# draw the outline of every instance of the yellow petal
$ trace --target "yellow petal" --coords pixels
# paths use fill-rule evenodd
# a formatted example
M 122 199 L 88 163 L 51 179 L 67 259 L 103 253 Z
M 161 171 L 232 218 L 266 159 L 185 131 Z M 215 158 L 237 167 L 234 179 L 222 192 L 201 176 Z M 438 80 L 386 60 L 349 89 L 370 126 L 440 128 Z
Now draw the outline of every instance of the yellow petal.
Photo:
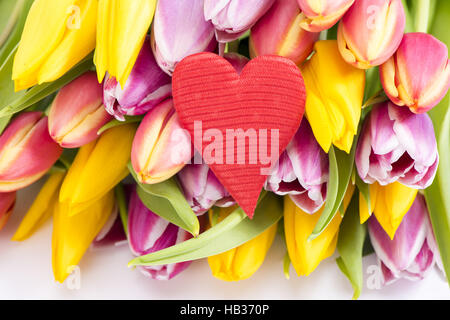
M 418 190 L 406 186 L 398 182 L 395 182 L 386 186 L 379 186 L 376 204 L 375 205 L 374 213 L 378 221 L 392 240 L 404 216 L 409 210 L 413 203 L 417 194 Z
M 380 186 L 378 186 L 380 185 L 376 182 L 370 185 L 369 186 L 370 204 L 370 208 L 369 210 L 367 202 L 361 192 L 359 195 L 359 204 L 360 218 L 360 222 L 361 224 L 365 223 L 372 214 L 374 210 L 377 199 L 378 190 Z
M 82 147 L 67 175 L 62 187 L 60 198 L 60 202 L 68 202 L 71 208 L 71 213 L 76 214 L 88 207 L 102 197 L 128 175 L 127 165 L 130 160 L 131 148 L 136 128 L 136 124 L 127 124 L 110 129 L 94 142 Z
M 339 52 L 337 42 L 333 40 L 315 42 L 315 54 L 302 66 L 302 73 L 304 77 L 307 94 L 306 105 L 306 113 L 316 138 L 323 149 L 327 152 L 331 143 L 340 149 L 349 153 L 358 127 L 363 99 L 365 83 L 365 72 L 350 65 L 343 60 Z
M 99 24 L 102 24 L 109 19 L 109 26 L 108 30 L 102 29 L 97 40 L 96 65 L 99 65 L 98 78 L 103 80 L 104 72 L 107 71 L 119 81 L 123 87 L 134 65 L 152 21 L 156 6 L 156 0 L 114 0 L 108 5 L 100 3 L 101 10 L 108 10 L 109 14 L 103 12 L 99 14 Z M 99 0 L 102 2 L 111 0 Z
M 71 272 L 73 266 L 77 265 L 88 248 L 94 239 L 101 230 L 107 221 L 114 208 L 114 192 L 112 191 L 97 201 L 90 207 L 84 211 L 76 215 L 71 215 L 67 204 L 58 202 L 55 210 L 52 241 L 52 261 L 55 280 L 62 283 Z
M 75 0 L 35 0 L 29 11 L 16 55 L 14 61 L 12 78 L 16 83 L 16 90 L 28 88 L 37 83 L 37 74 L 39 69 L 47 58 L 60 43 L 63 38 L 66 31 L 66 22 L 70 12 L 67 10 L 74 5 Z
M 59 189 L 65 174 L 61 172 L 58 172 L 51 175 L 45 183 L 28 211 L 22 221 L 12 239 L 14 241 L 22 241 L 28 238 L 52 215 L 55 205 L 58 201 Z
M 94 64 L 96 65 L 98 80 L 100 84 L 102 82 L 105 75 L 108 64 L 108 55 L 109 49 L 108 45 L 109 41 L 109 36 L 108 29 L 112 26 L 111 19 L 111 13 L 115 12 L 110 8 L 115 5 L 115 0 L 98 0 L 98 15 L 97 28 L 96 45 L 96 49 L 94 57 Z
M 334 253 L 336 245 L 336 237 L 338 233 L 339 227 L 342 220 L 341 216 L 338 212 L 323 233 L 313 240 L 307 241 L 321 215 L 323 207 L 317 212 L 311 215 L 305 212 L 295 205 L 295 204 L 287 195 L 284 202 L 285 204 L 284 218 L 286 242 L 290 258 L 298 276 L 305 275 L 309 275 L 319 264 L 322 260 Z
M 54 50 L 46 60 L 39 72 L 38 77 L 39 84 L 56 80 L 62 76 L 91 52 L 95 47 L 97 16 L 97 0 L 80 0 L 76 2 L 76 6 L 72 14 L 67 23 L 68 25 L 65 35 L 61 42 Z
M 252 276 L 259 268 L 262 264 L 268 251 L 272 244 L 276 234 L 277 228 L 277 224 L 275 224 L 259 235 L 251 240 L 237 247 L 223 253 L 214 256 L 208 257 L 208 262 L 214 277 L 226 281 L 237 281 L 246 279 Z M 220 209 L 219 221 L 220 221 L 233 211 L 234 207 L 232 208 L 222 208 Z M 210 213 L 210 220 L 212 218 Z

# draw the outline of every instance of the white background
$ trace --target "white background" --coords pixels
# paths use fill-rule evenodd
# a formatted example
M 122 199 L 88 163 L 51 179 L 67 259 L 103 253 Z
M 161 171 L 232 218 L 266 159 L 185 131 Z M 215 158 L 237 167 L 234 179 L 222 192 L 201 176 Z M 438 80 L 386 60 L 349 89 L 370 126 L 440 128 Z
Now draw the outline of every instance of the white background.
M 6 227 L 0 233 L 0 299 L 351 299 L 353 292 L 350 284 L 339 270 L 333 257 L 322 262 L 313 274 L 308 277 L 297 277 L 291 267 L 291 280 L 286 280 L 283 274 L 282 263 L 285 250 L 280 239 L 276 240 L 269 252 L 263 265 L 250 279 L 233 283 L 223 282 L 212 276 L 206 260 L 196 261 L 186 270 L 170 281 L 158 281 L 147 278 L 137 270 L 127 269 L 127 263 L 132 257 L 127 246 L 90 250 L 85 255 L 80 264 L 80 289 L 69 289 L 77 283 L 65 284 L 58 284 L 53 279 L 51 263 L 51 234 L 52 230 L 51 219 L 38 232 L 25 242 L 20 243 L 9 241 L 38 189 L 36 185 L 18 193 L 16 209 Z M 370 266 L 376 264 L 375 258 L 372 254 L 364 259 L 364 288 L 360 299 L 450 299 L 450 289 L 437 269 L 433 270 L 425 280 L 418 282 L 403 280 L 377 290 L 368 288 L 368 279 L 374 275 L 369 273 Z

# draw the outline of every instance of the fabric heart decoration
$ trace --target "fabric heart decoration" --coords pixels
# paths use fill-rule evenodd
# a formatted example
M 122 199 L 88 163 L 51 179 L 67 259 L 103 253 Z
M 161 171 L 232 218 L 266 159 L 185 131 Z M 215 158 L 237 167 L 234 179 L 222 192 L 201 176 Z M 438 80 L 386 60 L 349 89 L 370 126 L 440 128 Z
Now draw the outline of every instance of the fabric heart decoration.
M 259 56 L 248 63 L 239 75 L 231 64 L 220 56 L 210 53 L 201 53 L 187 57 L 178 64 L 173 74 L 173 92 L 174 104 L 182 126 L 188 131 L 193 139 L 194 146 L 224 186 L 249 217 L 253 216 L 261 190 L 272 168 L 298 129 L 304 114 L 306 95 L 303 78 L 299 69 L 291 60 L 278 56 Z

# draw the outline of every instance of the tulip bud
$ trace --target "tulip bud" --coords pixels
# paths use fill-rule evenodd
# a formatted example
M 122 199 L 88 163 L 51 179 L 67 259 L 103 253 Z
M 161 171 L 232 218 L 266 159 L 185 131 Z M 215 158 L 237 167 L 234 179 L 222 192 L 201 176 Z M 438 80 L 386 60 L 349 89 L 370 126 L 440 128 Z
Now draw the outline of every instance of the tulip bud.
M 189 233 L 155 214 L 146 207 L 139 198 L 135 187 L 130 198 L 128 210 L 129 214 L 128 219 L 129 245 L 132 252 L 137 256 L 145 255 L 154 252 L 164 249 L 184 241 L 192 237 Z M 162 280 L 169 280 L 187 268 L 191 262 L 185 262 L 160 266 L 144 266 L 138 267 L 143 273 L 153 279 Z
M 50 136 L 61 146 L 65 148 L 78 148 L 94 140 L 98 137 L 97 133 L 100 128 L 112 119 L 102 104 L 102 89 L 100 84 L 98 84 L 95 72 L 87 72 L 61 89 L 54 101 L 50 110 L 48 123 Z
M 378 66 L 385 62 L 392 56 L 399 46 L 403 36 L 406 21 L 404 9 L 401 0 L 357 0 L 354 4 L 347 12 L 342 19 L 338 28 L 338 43 L 340 52 L 343 58 L 349 63 L 361 69 L 368 69 L 374 66 Z
M 133 168 L 137 174 L 138 178 L 141 183 L 152 184 L 158 183 L 168 179 L 180 171 L 190 160 L 192 156 L 192 148 L 189 134 L 180 126 L 179 120 L 174 108 L 172 99 L 168 99 L 154 108 L 145 116 L 138 129 L 133 142 L 131 157 Z
M 129 174 L 127 166 L 130 160 L 131 147 L 136 128 L 135 124 L 127 124 L 111 128 L 104 133 L 96 140 L 80 148 L 74 161 L 68 171 L 62 185 L 59 197 L 59 201 L 68 205 L 71 214 L 76 214 L 86 208 L 91 206 L 111 190 L 123 179 Z
M 148 36 L 141 49 L 135 64 L 127 81 L 123 89 L 114 77 L 107 76 L 104 82 L 103 102 L 108 112 L 119 120 L 124 121 L 124 115 L 139 115 L 144 114 L 171 95 L 171 78 L 160 69 L 154 57 L 150 47 L 150 38 Z
M 411 280 L 420 280 L 426 277 L 427 273 L 431 270 L 435 263 L 435 257 L 436 253 L 431 250 L 429 242 L 429 236 L 433 237 L 431 226 L 428 215 L 428 212 L 424 197 L 419 194 L 400 225 L 394 238 L 391 240 L 381 227 L 377 220 L 373 218 L 369 219 L 368 227 L 370 238 L 374 249 L 380 262 L 383 280 L 384 285 L 392 283 L 401 278 L 405 278 Z
M 176 1 L 170 0 L 159 0 L 156 9 L 152 30 L 151 44 L 155 58 L 162 70 L 171 75 L 175 68 L 176 64 L 189 55 L 206 51 L 210 52 L 216 49 L 217 43 L 214 37 L 214 28 L 211 22 L 205 20 L 203 9 L 203 0 L 180 0 Z
M 313 214 L 306 213 L 292 201 L 290 197 L 284 196 L 284 216 L 285 238 L 288 251 L 292 264 L 298 276 L 304 275 L 307 276 L 317 268 L 321 261 L 329 257 L 334 253 L 337 243 L 339 228 L 342 221 L 342 216 L 340 212 L 337 212 L 334 217 L 326 228 L 319 236 L 312 240 L 308 240 L 322 214 L 323 208 Z M 355 187 L 350 184 L 347 189 L 343 202 L 343 209 L 346 210 L 352 197 Z
M 102 82 L 107 72 L 119 82 L 124 87 L 138 56 L 140 50 L 146 38 L 147 33 L 152 21 L 155 11 L 157 0 L 135 0 L 131 1 L 127 0 L 98 0 L 97 35 L 94 59 L 99 82 Z
M 274 4 L 270 9 L 251 29 L 250 42 L 250 53 L 252 58 L 261 55 L 269 54 L 282 56 L 290 59 L 299 66 L 312 52 L 314 43 L 319 37 L 319 33 L 308 32 L 300 27 L 301 13 L 296 0 L 276 0 Z
M 8 192 L 17 190 L 26 187 L 41 178 L 52 166 L 58 159 L 62 153 L 62 149 L 58 144 L 53 141 L 48 132 L 48 121 L 46 116 L 41 112 L 25 112 L 15 117 L 0 137 L 0 192 Z
M 217 255 L 208 257 L 208 262 L 212 272 L 213 276 L 221 280 L 228 281 L 236 281 L 248 279 L 260 268 L 274 240 L 277 230 L 277 223 L 276 223 L 270 227 L 259 235 L 251 240 L 237 247 Z M 231 207 L 229 208 L 223 208 L 219 210 L 218 222 L 220 222 L 230 214 L 236 207 Z M 209 215 L 211 225 L 213 216 L 211 211 Z
M 353 143 L 354 136 L 357 134 L 365 88 L 365 72 L 346 63 L 340 55 L 336 41 L 317 41 L 314 46 L 315 54 L 304 63 L 301 69 L 307 91 L 306 106 L 306 115 L 317 141 L 327 154 L 332 144 L 349 153 Z
M 0 194 L 0 230 L 2 230 L 4 226 L 5 226 L 11 215 L 13 211 L 15 205 L 16 197 L 16 193 L 14 190 L 13 192 L 1 193 Z
M 289 195 L 292 201 L 305 212 L 312 214 L 321 208 L 326 198 L 329 165 L 328 164 L 328 156 L 321 148 L 315 139 L 310 126 L 306 119 L 304 119 L 298 131 L 281 156 L 271 175 L 268 178 L 265 185 L 265 189 L 273 192 L 279 195 Z
M 84 254 L 100 231 L 104 226 L 115 209 L 114 191 L 110 191 L 75 215 L 71 211 L 70 207 L 67 203 L 57 202 L 55 207 L 53 223 L 52 248 L 52 263 L 55 280 L 62 283 L 72 272 L 74 266 L 78 265 Z
M 178 177 L 180 183 L 187 201 L 193 210 L 198 215 L 202 215 L 215 205 L 221 207 L 228 207 L 235 204 L 234 200 L 206 164 L 188 164 L 179 172 Z
M 347 11 L 353 4 L 356 0 L 297 0 L 298 3 L 302 11 L 302 19 L 300 23 L 301 27 L 306 30 L 312 32 L 319 32 L 331 28 Z
M 446 45 L 429 34 L 421 33 L 409 33 L 404 35 L 403 39 L 396 53 L 386 62 L 380 66 L 380 76 L 384 90 L 392 102 L 400 106 L 405 106 L 415 113 L 424 113 L 437 105 L 447 92 L 450 86 L 450 69 L 448 57 L 448 51 Z
M 396 181 L 413 188 L 422 189 L 426 188 L 433 182 L 439 159 L 436 140 L 432 122 L 427 114 L 414 114 L 405 108 L 399 107 L 390 102 L 385 102 L 374 106 L 363 128 L 356 152 L 356 164 L 359 175 L 363 181 L 370 184 L 376 181 L 383 186 Z
M 53 1 L 43 0 L 35 0 L 28 14 L 17 52 L 15 56 L 12 77 L 15 83 L 16 92 L 44 82 L 51 82 L 61 77 L 91 52 L 95 49 L 98 0 L 88 0 L 84 1 L 64 0 Z
M 216 37 L 219 42 L 229 42 L 237 39 L 257 22 L 273 4 L 275 0 L 248 0 L 244 1 L 234 0 L 205 0 L 204 5 L 204 15 L 207 21 L 211 21 L 216 29 Z

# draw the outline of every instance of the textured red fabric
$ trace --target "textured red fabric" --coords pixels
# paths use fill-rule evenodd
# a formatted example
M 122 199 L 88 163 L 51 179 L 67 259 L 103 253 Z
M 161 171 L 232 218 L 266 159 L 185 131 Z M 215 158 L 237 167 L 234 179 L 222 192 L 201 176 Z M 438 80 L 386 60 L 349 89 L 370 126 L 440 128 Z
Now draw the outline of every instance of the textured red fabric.
M 279 129 L 279 156 L 283 151 L 299 127 L 304 113 L 306 96 L 304 82 L 299 69 L 291 60 L 277 56 L 260 56 L 250 61 L 239 76 L 231 64 L 221 57 L 211 53 L 201 53 L 187 57 L 178 64 L 173 75 L 173 95 L 175 107 L 183 127 L 189 131 L 196 147 L 202 153 L 215 139 L 201 142 L 201 135 L 194 135 L 194 121 L 201 121 L 203 134 L 209 129 L 218 129 L 223 135 L 223 163 L 207 163 L 224 186 L 250 218 L 252 219 L 259 195 L 267 177 L 261 174 L 261 168 L 269 166 L 261 164 L 258 149 L 262 144 L 249 148 L 249 138 L 245 138 L 245 164 L 238 164 L 236 155 L 238 143 L 234 139 L 234 164 L 227 164 L 226 155 L 231 151 L 231 143 L 227 148 L 226 129 L 256 130 L 259 141 L 261 129 L 267 129 L 267 154 L 271 155 L 271 129 Z M 257 163 L 249 163 L 250 156 L 257 156 Z

